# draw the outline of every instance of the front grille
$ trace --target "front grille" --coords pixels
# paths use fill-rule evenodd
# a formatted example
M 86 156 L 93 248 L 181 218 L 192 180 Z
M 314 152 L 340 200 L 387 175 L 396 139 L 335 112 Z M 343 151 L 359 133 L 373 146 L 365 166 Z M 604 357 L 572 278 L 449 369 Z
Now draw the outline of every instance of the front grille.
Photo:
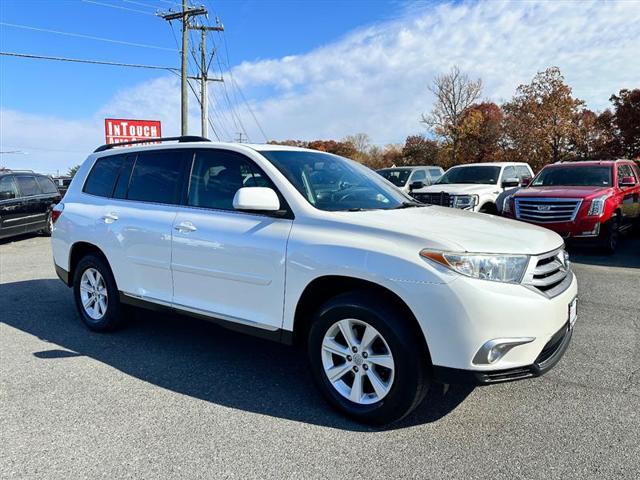
M 412 193 L 413 198 L 422 203 L 426 204 L 443 206 L 450 207 L 453 205 L 453 199 L 450 194 L 445 192 L 425 193 L 419 193 L 415 192 L 417 193 Z
M 582 200 L 569 198 L 536 198 L 516 197 L 515 202 L 515 212 L 518 219 L 541 223 L 566 222 L 574 220 L 580 207 Z
M 564 254 L 564 249 L 559 249 L 533 258 L 534 264 L 533 269 L 529 271 L 523 283 L 545 295 L 550 298 L 553 298 L 566 290 L 570 286 L 573 276 L 569 269 L 568 262 L 565 264 Z

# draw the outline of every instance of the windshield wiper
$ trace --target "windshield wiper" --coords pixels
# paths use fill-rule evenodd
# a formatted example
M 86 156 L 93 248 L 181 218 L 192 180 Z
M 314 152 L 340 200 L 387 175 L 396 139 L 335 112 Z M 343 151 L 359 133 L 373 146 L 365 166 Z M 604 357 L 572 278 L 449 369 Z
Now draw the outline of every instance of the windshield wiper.
M 396 209 L 400 209 L 416 207 L 423 207 L 428 205 L 417 202 L 412 202 L 404 201 L 399 205 L 393 208 Z

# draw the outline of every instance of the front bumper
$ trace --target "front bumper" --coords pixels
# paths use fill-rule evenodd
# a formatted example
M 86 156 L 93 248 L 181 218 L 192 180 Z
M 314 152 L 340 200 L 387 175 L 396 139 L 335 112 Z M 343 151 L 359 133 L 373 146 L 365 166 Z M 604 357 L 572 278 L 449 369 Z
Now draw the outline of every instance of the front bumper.
M 484 385 L 512 381 L 541 376 L 553 368 L 563 356 L 568 347 L 572 337 L 573 329 L 568 321 L 547 343 L 532 365 L 500 370 L 478 371 L 458 369 L 439 366 L 433 366 L 434 380 L 440 383 L 451 384 L 463 384 Z
M 565 328 L 569 319 L 569 306 L 577 295 L 577 280 L 572 273 L 570 283 L 561 293 L 550 298 L 541 292 L 523 285 L 494 282 L 459 276 L 447 284 L 420 284 L 406 283 L 398 284 L 399 295 L 404 299 L 418 321 L 425 338 L 434 370 L 441 377 L 467 372 L 478 378 L 492 379 L 535 376 L 547 371 L 562 354 L 553 355 L 553 362 L 548 362 L 545 356 L 549 346 L 554 345 L 563 353 L 567 345 L 554 343 L 555 336 Z M 491 364 L 476 364 L 473 359 L 484 344 L 493 339 L 517 339 L 526 337 L 534 340 L 510 349 L 503 357 Z M 479 383 L 494 383 L 489 380 Z
M 506 215 L 510 218 L 528 223 L 545 228 L 549 229 L 557 233 L 565 239 L 591 239 L 598 238 L 603 227 L 604 219 L 598 216 L 589 216 L 579 217 L 572 221 L 552 223 L 554 222 L 534 222 L 529 220 L 525 220 L 517 218 L 512 214 Z

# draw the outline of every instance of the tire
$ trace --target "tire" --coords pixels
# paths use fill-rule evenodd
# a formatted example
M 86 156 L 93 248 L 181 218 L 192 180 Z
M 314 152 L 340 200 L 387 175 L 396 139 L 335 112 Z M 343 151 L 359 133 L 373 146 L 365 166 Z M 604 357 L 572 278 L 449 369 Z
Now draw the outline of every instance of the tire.
M 606 223 L 605 227 L 605 234 L 602 240 L 602 247 L 605 252 L 609 254 L 614 254 L 617 249 L 619 243 L 620 237 L 620 216 L 616 214 Z
M 491 203 L 487 203 L 482 206 L 479 211 L 481 213 L 489 214 L 494 215 L 499 215 L 498 210 L 495 204 Z
M 429 356 L 420 334 L 416 334 L 405 314 L 383 298 L 375 299 L 371 292 L 355 291 L 339 295 L 329 300 L 315 313 L 308 337 L 308 357 L 315 382 L 324 396 L 335 409 L 360 422 L 375 425 L 383 425 L 402 419 L 421 403 L 428 390 L 430 377 Z M 367 328 L 374 339 L 365 350 L 348 352 L 347 343 L 342 333 L 347 325 L 353 335 L 352 347 L 361 347 Z M 362 391 L 353 389 L 357 378 Z M 328 378 L 331 372 L 337 376 L 333 382 Z M 382 360 L 393 368 L 388 368 L 379 364 Z M 330 346 L 332 353 L 324 345 Z
M 81 259 L 75 269 L 73 283 L 74 298 L 79 315 L 84 324 L 91 330 L 98 332 L 111 331 L 121 326 L 123 322 L 122 307 L 119 300 L 119 292 L 110 268 L 101 257 L 94 255 L 87 255 Z M 83 305 L 88 303 L 87 308 Z
M 52 234 L 53 226 L 52 215 L 51 211 L 50 211 L 47 216 L 47 223 L 46 227 L 41 230 L 40 233 L 44 236 L 50 237 Z

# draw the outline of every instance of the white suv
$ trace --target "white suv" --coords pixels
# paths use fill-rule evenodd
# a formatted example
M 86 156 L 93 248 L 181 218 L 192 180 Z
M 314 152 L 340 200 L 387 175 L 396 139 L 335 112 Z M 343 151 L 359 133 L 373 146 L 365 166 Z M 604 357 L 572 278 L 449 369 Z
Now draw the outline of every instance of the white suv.
M 442 177 L 433 185 L 420 189 L 413 190 L 411 195 L 422 203 L 445 206 L 486 213 L 497 214 L 498 210 L 496 203 L 497 198 L 504 190 L 524 185 L 533 177 L 533 172 L 528 164 L 515 162 L 495 162 L 491 163 L 480 163 L 460 165 L 448 169 Z
M 124 148 L 99 147 L 81 166 L 61 204 L 55 209 L 52 242 L 56 273 L 73 290 L 80 317 L 91 330 L 104 331 L 118 327 L 126 317 L 126 305 L 163 309 L 203 318 L 278 341 L 304 345 L 314 379 L 331 404 L 361 421 L 382 424 L 402 418 L 422 401 L 430 382 L 484 384 L 537 376 L 552 367 L 564 353 L 571 337 L 575 314 L 577 286 L 564 251 L 562 238 L 552 231 L 517 221 L 416 203 L 372 171 L 355 162 L 323 152 L 272 145 L 217 144 L 179 136 L 179 142 Z

